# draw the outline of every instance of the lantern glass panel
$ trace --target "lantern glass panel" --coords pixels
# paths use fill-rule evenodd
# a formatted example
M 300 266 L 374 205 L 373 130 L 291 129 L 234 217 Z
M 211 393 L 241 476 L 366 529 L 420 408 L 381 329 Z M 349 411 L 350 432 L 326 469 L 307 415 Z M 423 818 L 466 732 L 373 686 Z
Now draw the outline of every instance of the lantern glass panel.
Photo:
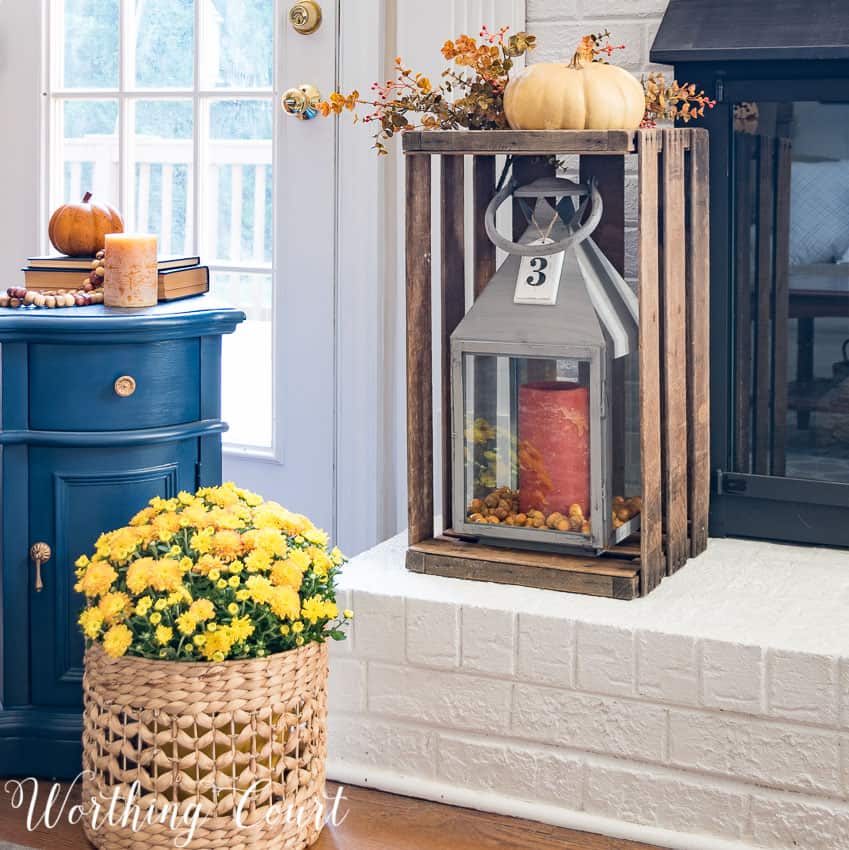
M 591 410 L 590 361 L 577 358 L 553 358 L 464 353 L 462 361 L 464 490 L 465 522 L 539 530 L 548 534 L 568 533 L 591 537 Z

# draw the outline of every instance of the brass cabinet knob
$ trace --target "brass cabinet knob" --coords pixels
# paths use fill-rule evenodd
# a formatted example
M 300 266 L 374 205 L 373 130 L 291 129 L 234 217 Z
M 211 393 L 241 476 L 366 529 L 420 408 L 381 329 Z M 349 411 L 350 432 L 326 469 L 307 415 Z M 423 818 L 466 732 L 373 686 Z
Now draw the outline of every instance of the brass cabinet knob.
M 115 394 L 123 398 L 131 396 L 136 391 L 136 382 L 134 378 L 125 374 L 116 379 L 113 386 Z
M 321 8 L 318 3 L 313 0 L 302 0 L 291 7 L 288 15 L 289 21 L 292 26 L 298 33 L 305 34 L 310 34 L 319 28 L 322 18 L 322 13 Z
M 35 590 L 39 593 L 43 588 L 43 583 L 41 573 L 41 565 L 50 560 L 52 553 L 50 546 L 43 542 L 37 542 L 30 547 L 30 558 L 35 563 L 36 571 Z
M 310 120 L 318 114 L 317 106 L 321 99 L 320 89 L 311 84 L 302 84 L 296 87 L 288 89 L 282 96 L 282 107 L 285 112 L 302 120 Z

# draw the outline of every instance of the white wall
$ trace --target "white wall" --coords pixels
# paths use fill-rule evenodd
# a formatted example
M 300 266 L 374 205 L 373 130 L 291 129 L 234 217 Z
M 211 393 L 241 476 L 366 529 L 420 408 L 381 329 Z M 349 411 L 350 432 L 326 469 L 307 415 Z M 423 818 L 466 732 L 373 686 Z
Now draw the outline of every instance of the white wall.
M 37 158 L 32 154 L 41 144 L 41 121 L 42 95 L 40 87 L 41 73 L 41 0 L 10 1 L 0 4 L 0 102 L 3 108 L 0 123 L 0 184 L 3 188 L 4 202 L 0 211 L 0 290 L 18 283 L 21 277 L 19 269 L 40 245 L 40 233 L 46 229 L 47 220 L 42 221 L 40 176 Z

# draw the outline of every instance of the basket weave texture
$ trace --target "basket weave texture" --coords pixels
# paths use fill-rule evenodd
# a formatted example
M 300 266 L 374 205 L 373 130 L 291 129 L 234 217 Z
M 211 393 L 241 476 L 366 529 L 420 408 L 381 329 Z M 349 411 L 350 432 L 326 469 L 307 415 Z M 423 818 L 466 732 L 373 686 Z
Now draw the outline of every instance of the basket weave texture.
M 124 801 L 135 781 L 139 789 L 132 802 L 141 809 L 141 829 L 105 823 L 95 831 L 89 818 L 83 818 L 87 837 L 99 850 L 167 850 L 186 831 L 187 823 L 178 817 L 176 831 L 169 816 L 163 824 L 161 811 L 185 813 L 198 805 L 203 813 L 189 847 L 199 850 L 302 850 L 317 839 L 322 821 L 315 816 L 325 801 L 327 644 L 311 643 L 301 648 L 263 658 L 219 663 L 164 662 L 133 657 L 111 658 L 96 644 L 87 650 L 85 659 L 83 744 L 83 798 L 109 801 L 117 791 Z M 153 805 L 155 816 L 143 823 L 143 815 Z M 241 827 L 235 816 L 241 803 Z

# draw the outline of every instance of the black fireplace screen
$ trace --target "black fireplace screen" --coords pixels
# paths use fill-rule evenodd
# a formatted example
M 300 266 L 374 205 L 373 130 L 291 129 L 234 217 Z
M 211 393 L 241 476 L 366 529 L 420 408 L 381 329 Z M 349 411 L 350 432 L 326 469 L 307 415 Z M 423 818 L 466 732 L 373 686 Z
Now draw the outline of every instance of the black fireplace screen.
M 731 463 L 734 472 L 849 484 L 849 103 L 748 101 L 733 104 L 733 166 L 730 197 L 733 222 L 732 274 L 733 376 Z

